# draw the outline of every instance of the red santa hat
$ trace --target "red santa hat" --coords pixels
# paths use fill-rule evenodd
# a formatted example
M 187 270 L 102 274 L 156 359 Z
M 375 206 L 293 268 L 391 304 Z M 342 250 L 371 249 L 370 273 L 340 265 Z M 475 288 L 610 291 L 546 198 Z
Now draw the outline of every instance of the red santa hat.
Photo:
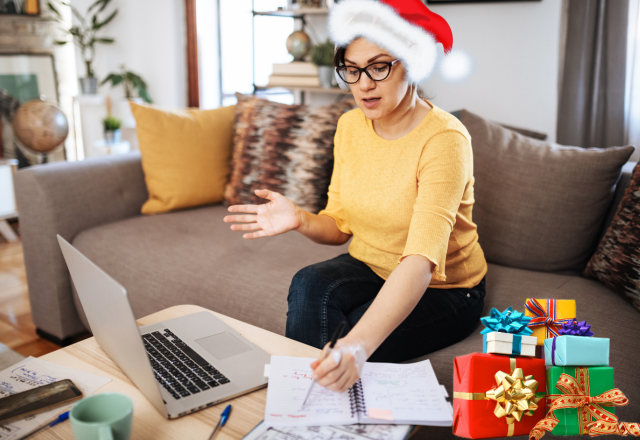
M 331 39 L 339 46 L 346 46 L 357 37 L 363 37 L 388 51 L 403 62 L 410 82 L 419 83 L 431 75 L 437 58 L 436 43 L 442 43 L 446 55 L 451 51 L 453 40 L 451 29 L 445 19 L 429 10 L 421 0 L 342 0 L 331 8 L 329 15 L 328 26 Z

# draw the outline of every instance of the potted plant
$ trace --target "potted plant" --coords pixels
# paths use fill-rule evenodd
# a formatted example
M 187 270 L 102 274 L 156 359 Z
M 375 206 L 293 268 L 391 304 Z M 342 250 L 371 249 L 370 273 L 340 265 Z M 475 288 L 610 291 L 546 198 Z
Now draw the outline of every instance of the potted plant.
M 121 129 L 120 131 L 121 124 L 121 120 L 111 115 L 110 115 L 103 119 L 103 121 L 105 140 L 107 144 L 113 144 L 121 142 Z
M 64 45 L 72 40 L 79 48 L 86 67 L 86 77 L 79 79 L 82 93 L 85 94 L 97 94 L 97 79 L 92 68 L 92 64 L 95 57 L 95 46 L 97 43 L 110 44 L 114 42 L 114 38 L 106 38 L 97 36 L 98 31 L 110 22 L 111 22 L 118 12 L 117 8 L 104 19 L 100 19 L 99 15 L 105 11 L 111 0 L 98 0 L 90 5 L 84 18 L 74 6 L 66 2 L 60 2 L 61 4 L 70 8 L 75 19 L 76 25 L 72 24 L 70 28 L 61 28 L 67 35 L 71 37 L 71 40 L 59 40 L 54 43 L 58 45 Z M 66 24 L 61 14 L 51 2 L 48 2 L 48 7 L 54 14 L 52 19 L 64 25 Z M 91 16 L 88 15 L 93 11 Z
M 123 85 L 126 99 L 130 100 L 135 98 L 134 91 L 145 103 L 153 103 L 148 92 L 146 83 L 140 76 L 130 71 L 127 71 L 125 66 L 121 64 L 119 73 L 111 73 L 100 83 L 103 85 L 110 82 L 112 87 L 122 84 Z
M 311 55 L 311 61 L 318 66 L 319 78 L 321 87 L 326 88 L 331 88 L 334 84 L 334 75 L 333 60 L 335 44 L 329 39 L 328 39 L 323 43 L 318 44 L 313 47 Z

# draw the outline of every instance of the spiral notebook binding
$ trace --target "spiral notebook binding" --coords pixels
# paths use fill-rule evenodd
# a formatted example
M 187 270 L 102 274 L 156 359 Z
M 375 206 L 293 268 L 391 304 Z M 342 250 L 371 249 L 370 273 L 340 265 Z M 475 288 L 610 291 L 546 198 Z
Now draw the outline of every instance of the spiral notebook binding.
M 350 407 L 351 411 L 351 417 L 357 416 L 357 413 L 362 413 L 366 414 L 366 405 L 364 397 L 364 393 L 361 380 L 359 379 L 349 390 Z

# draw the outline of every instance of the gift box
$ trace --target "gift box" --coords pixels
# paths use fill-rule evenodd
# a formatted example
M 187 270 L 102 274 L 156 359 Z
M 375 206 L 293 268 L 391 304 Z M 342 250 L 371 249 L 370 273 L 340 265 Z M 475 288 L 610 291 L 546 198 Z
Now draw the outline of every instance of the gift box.
M 589 404 L 585 404 L 587 396 L 600 396 L 614 389 L 614 372 L 612 367 L 556 367 L 550 368 L 547 372 L 548 393 L 547 398 L 547 403 L 550 407 L 554 400 L 569 400 L 564 398 L 569 394 L 582 397 L 573 397 L 574 402 L 569 404 L 578 407 L 568 407 L 561 409 L 554 409 L 553 413 L 558 420 L 551 432 L 555 435 L 588 435 L 589 429 L 586 424 L 596 420 L 588 409 Z M 616 413 L 613 404 L 595 403 L 602 409 L 613 415 Z M 563 374 L 570 376 L 573 380 L 564 380 L 560 385 L 558 382 Z
M 544 395 L 546 388 L 546 370 L 543 360 L 524 357 L 512 357 L 496 354 L 475 353 L 454 358 L 453 435 L 475 439 L 522 435 L 527 435 L 539 420 L 545 417 L 546 411 Z
M 558 336 L 558 332 L 561 325 L 576 317 L 576 306 L 574 300 L 538 299 L 527 299 L 525 303 L 525 315 L 532 318 L 530 322 L 526 325 L 533 330 L 532 336 L 537 337 L 537 344 L 543 347 L 545 339 L 552 338 Z
M 576 336 L 562 335 L 555 338 L 546 339 L 544 347 L 545 355 L 545 365 L 550 366 L 609 366 L 609 350 L 610 340 L 607 338 L 596 338 Z
M 546 398 L 549 411 L 544 419 L 538 422 L 529 435 L 530 440 L 540 440 L 547 431 L 557 435 L 588 435 L 592 437 L 603 435 L 629 435 L 640 436 L 640 423 L 620 422 L 615 415 L 615 406 L 621 406 L 628 405 L 629 401 L 621 390 L 613 387 L 614 381 L 613 367 L 559 367 L 550 367 L 547 373 L 548 393 Z
M 497 332 L 491 332 L 483 335 L 483 353 L 492 353 L 512 355 L 517 355 L 534 357 L 536 354 L 537 338 L 532 336 L 524 336 L 507 333 Z
M 487 327 L 480 332 L 483 334 L 483 353 L 494 353 L 512 355 L 535 356 L 535 349 L 537 342 L 537 338 L 530 336 L 532 331 L 527 325 L 531 319 L 520 312 L 515 311 L 510 307 L 503 312 L 499 312 L 495 307 L 491 311 L 490 316 L 481 318 L 481 323 Z

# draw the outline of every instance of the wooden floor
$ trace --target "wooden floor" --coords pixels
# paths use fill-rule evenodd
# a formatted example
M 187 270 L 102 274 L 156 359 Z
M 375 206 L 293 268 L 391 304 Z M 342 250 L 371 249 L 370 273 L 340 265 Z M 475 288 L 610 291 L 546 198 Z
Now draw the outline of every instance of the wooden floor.
M 25 356 L 40 356 L 59 349 L 58 345 L 43 339 L 36 335 L 35 328 L 31 315 L 22 246 L 21 242 L 9 243 L 0 235 L 0 343 L 4 344 L 15 351 Z M 17 230 L 17 223 L 11 225 Z

